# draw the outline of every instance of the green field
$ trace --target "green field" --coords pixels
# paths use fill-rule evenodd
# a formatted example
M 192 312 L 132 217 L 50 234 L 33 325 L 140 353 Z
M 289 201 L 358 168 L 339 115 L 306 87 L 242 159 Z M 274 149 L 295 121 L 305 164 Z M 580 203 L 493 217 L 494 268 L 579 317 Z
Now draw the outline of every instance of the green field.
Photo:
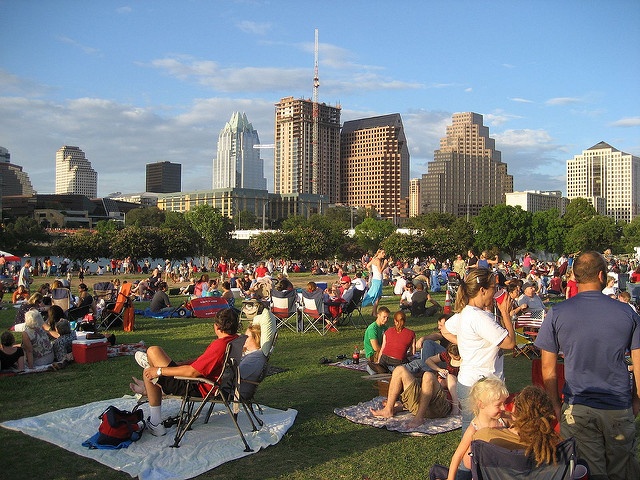
M 355 345 L 362 346 L 363 330 L 346 327 L 323 337 L 310 333 L 302 335 L 283 329 L 271 363 L 287 371 L 266 378 L 258 390 L 257 397 L 261 403 L 280 409 L 293 408 L 299 412 L 294 424 L 280 443 L 250 456 L 223 465 L 197 478 L 216 479 L 405 479 L 424 478 L 433 462 L 448 463 L 460 437 L 459 431 L 428 437 L 413 437 L 355 424 L 335 415 L 332 409 L 367 401 L 377 395 L 372 383 L 361 378 L 361 372 L 319 365 L 319 359 L 324 356 L 334 358 L 340 354 L 351 354 Z M 0 378 L 0 421 L 22 418 L 105 399 L 115 398 L 129 393 L 128 384 L 132 375 L 139 375 L 140 369 L 132 357 L 120 357 L 92 364 L 72 364 L 60 371 Z M 129 476 L 49 444 L 15 432 L 0 429 L 0 441 L 3 445 L 3 462 L 0 478 L 23 479 L 125 479 Z M 128 333 L 116 331 L 118 343 L 133 343 L 142 340 L 148 345 L 159 344 L 175 359 L 193 358 L 201 353 L 212 338 L 211 322 L 203 319 L 147 319 L 136 317 L 136 331 Z M 513 358 L 508 353 L 505 359 L 507 384 L 513 392 L 530 382 L 530 361 L 524 357 Z M 435 327 L 435 317 L 408 318 L 407 326 L 420 335 L 431 332 Z M 13 323 L 14 308 L 0 310 L 0 328 L 5 329 Z M 387 286 L 381 303 L 396 311 L 397 300 Z M 291 276 L 295 286 L 303 286 L 310 277 Z M 371 307 L 363 309 L 367 322 L 371 321 Z M 89 277 L 85 282 L 91 286 L 98 277 Z M 444 294 L 437 294 L 435 298 L 443 304 Z M 320 282 L 336 277 L 315 277 Z

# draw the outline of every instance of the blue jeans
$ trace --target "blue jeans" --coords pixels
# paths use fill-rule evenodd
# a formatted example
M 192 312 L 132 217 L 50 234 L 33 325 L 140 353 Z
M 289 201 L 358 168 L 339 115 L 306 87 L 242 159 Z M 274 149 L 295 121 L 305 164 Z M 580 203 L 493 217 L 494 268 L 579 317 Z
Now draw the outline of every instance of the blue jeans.
M 431 370 L 425 363 L 427 359 L 446 350 L 437 342 L 430 340 L 424 340 L 422 348 L 420 354 L 420 358 L 412 361 L 405 365 L 412 374 L 416 374 L 422 371 L 429 371 Z

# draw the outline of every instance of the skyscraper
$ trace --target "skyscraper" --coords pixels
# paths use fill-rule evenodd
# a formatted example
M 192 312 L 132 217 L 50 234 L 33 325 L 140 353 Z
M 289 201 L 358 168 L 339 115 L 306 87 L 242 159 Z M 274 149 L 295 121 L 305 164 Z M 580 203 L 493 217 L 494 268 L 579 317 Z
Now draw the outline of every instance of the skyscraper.
M 606 215 L 621 221 L 630 222 L 640 214 L 640 158 L 620 151 L 605 142 L 600 142 L 567 161 L 566 177 L 567 181 L 567 198 L 571 200 L 578 197 L 588 199 L 599 214 Z
M 505 204 L 505 194 L 513 191 L 513 177 L 507 174 L 507 165 L 501 161 L 501 152 L 495 149 L 495 140 L 489 137 L 488 127 L 484 126 L 482 115 L 475 113 L 454 113 L 452 124 L 446 127 L 446 136 L 440 139 L 440 148 L 434 152 L 434 161 L 428 163 L 428 172 L 422 176 L 422 211 L 448 213 L 460 216 L 477 214 L 483 206 Z
M 318 104 L 318 139 L 317 144 L 318 156 L 317 163 L 314 163 L 313 152 L 313 101 L 286 97 L 276 104 L 275 123 L 274 176 L 275 193 L 286 194 L 299 193 L 325 195 L 330 203 L 336 203 L 339 198 L 340 172 L 340 106 L 334 107 Z
M 56 153 L 55 194 L 78 194 L 93 198 L 97 197 L 97 172 L 91 167 L 91 163 L 85 158 L 85 154 L 81 149 L 76 146 L 62 146 Z
M 217 155 L 213 162 L 213 189 L 234 188 L 243 188 L 263 190 L 267 189 L 266 179 L 264 175 L 264 162 L 260 157 L 260 151 L 253 146 L 260 144 L 258 133 L 248 121 L 245 113 L 234 112 L 230 120 L 220 132 L 218 139 Z
M 381 217 L 396 221 L 407 216 L 407 204 L 409 192 L 409 170 L 410 158 L 401 117 L 398 113 L 344 122 L 342 130 L 341 143 L 340 173 L 341 177 L 340 202 L 352 206 L 373 207 Z
M 0 146 L 0 196 L 25 195 L 30 196 L 36 193 L 33 188 L 31 182 L 27 173 L 23 171 L 22 167 L 14 164 L 10 163 L 10 154 L 6 148 Z
M 146 164 L 146 192 L 161 193 L 181 192 L 181 164 L 174 163 L 167 161 Z

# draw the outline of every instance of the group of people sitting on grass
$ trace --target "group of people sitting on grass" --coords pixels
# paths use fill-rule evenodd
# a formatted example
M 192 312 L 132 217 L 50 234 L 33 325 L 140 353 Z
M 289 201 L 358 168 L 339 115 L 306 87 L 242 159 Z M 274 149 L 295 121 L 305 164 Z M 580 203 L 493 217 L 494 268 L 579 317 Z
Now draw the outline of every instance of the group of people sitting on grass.
M 556 447 L 562 438 L 574 437 L 579 457 L 585 459 L 591 477 L 599 480 L 640 478 L 640 468 L 636 456 L 634 419 L 640 408 L 640 380 L 634 375 L 632 387 L 625 356 L 631 364 L 640 364 L 640 318 L 634 310 L 606 294 L 607 263 L 598 252 L 585 252 L 574 260 L 574 274 L 578 293 L 571 299 L 554 304 L 549 310 L 538 295 L 536 283 L 510 281 L 505 292 L 495 293 L 500 278 L 488 268 L 471 268 L 459 285 L 455 305 L 455 315 L 438 319 L 438 332 L 414 342 L 415 336 L 404 327 L 403 311 L 393 314 L 394 328 L 385 328 L 391 313 L 380 306 L 378 316 L 364 334 L 369 373 L 391 372 L 387 399 L 379 409 L 370 409 L 373 416 L 391 418 L 402 409 L 413 414 L 408 426 L 415 429 L 427 419 L 444 417 L 459 411 L 462 415 L 462 440 L 447 468 L 435 468 L 430 478 L 471 479 L 468 451 L 472 440 L 479 439 L 498 444 L 510 450 L 523 450 L 532 457 L 536 466 L 556 462 Z M 543 322 L 534 345 L 541 351 L 542 373 L 545 389 L 527 386 L 516 397 L 512 413 L 506 413 L 505 403 L 508 393 L 504 384 L 503 351 L 513 349 L 516 343 L 513 319 L 526 312 L 543 315 Z M 563 354 L 565 368 L 564 405 L 557 391 L 556 361 Z M 443 342 L 437 348 L 446 350 L 446 354 L 434 353 L 433 344 L 437 341 Z M 421 351 L 420 360 L 408 361 L 418 347 Z

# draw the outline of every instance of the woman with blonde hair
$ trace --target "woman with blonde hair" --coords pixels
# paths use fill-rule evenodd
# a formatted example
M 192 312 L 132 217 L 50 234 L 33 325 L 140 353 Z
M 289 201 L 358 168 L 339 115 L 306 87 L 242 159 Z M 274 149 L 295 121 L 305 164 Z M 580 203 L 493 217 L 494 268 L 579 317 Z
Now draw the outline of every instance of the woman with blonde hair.
M 459 370 L 457 392 L 463 407 L 462 431 L 464 432 L 471 421 L 472 413 L 466 403 L 471 388 L 480 378 L 494 376 L 504 381 L 502 349 L 512 349 L 515 345 L 515 334 L 511 316 L 511 301 L 502 301 L 499 306 L 501 321 L 490 311 L 494 305 L 494 296 L 496 284 L 496 276 L 488 269 L 476 268 L 471 271 L 460 284 L 456 297 L 455 308 L 457 314 L 447 320 L 441 332 L 449 341 L 458 344 L 460 356 L 464 359 Z
M 377 316 L 377 309 L 378 303 L 382 295 L 383 272 L 387 266 L 388 262 L 384 249 L 379 249 L 371 260 L 368 262 L 367 267 L 371 272 L 371 280 L 367 291 L 362 300 L 362 306 L 373 305 L 372 314 L 373 318 Z
M 32 309 L 25 313 L 25 328 L 22 334 L 22 347 L 24 350 L 28 368 L 51 364 L 54 360 L 54 354 L 51 342 L 47 333 L 43 328 L 44 321 L 39 311 Z

